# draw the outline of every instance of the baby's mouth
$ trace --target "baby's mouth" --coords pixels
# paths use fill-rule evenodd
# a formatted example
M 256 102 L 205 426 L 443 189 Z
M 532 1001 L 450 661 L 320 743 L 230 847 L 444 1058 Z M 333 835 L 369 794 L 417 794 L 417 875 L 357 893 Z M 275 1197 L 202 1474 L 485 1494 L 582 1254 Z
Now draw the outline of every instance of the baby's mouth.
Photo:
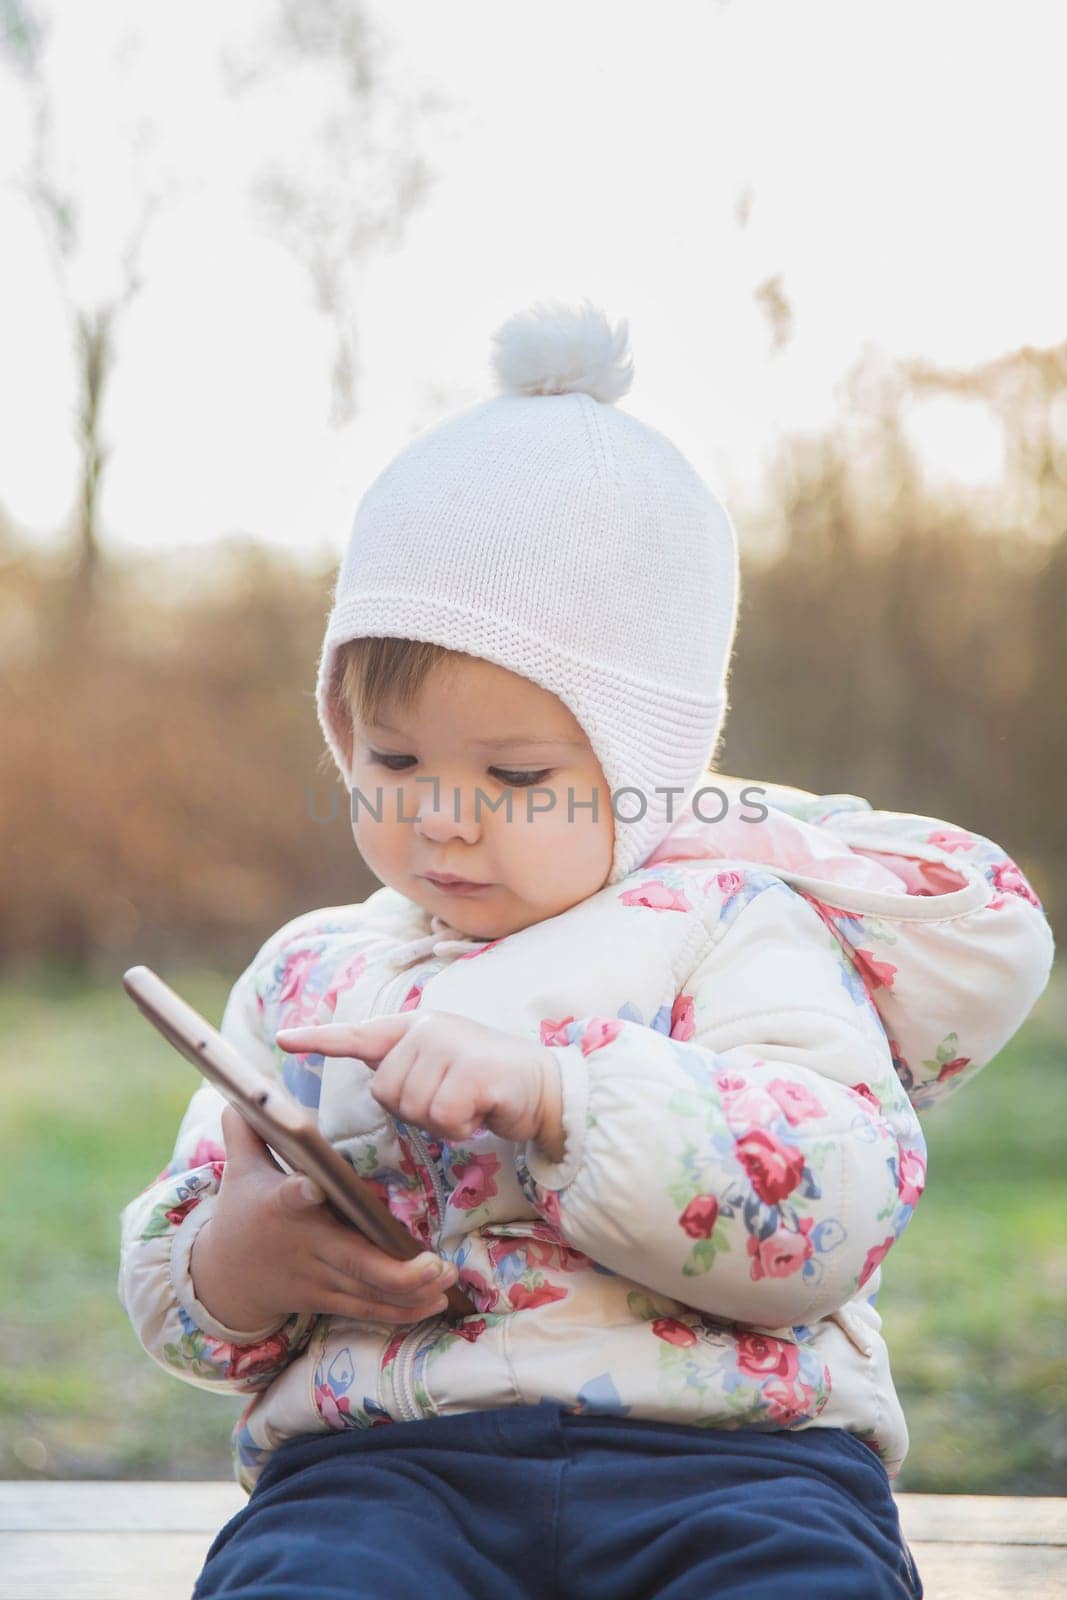
M 491 883 L 484 883 L 458 878 L 450 878 L 427 874 L 424 880 L 440 892 L 451 895 L 471 895 L 483 892 L 493 887 Z

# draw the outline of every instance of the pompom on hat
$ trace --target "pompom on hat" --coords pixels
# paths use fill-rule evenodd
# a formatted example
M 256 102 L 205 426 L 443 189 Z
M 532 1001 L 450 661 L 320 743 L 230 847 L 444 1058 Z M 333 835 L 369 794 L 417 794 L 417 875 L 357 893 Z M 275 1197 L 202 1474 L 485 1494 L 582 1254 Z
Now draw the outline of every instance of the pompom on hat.
M 493 335 L 492 363 L 497 394 L 417 434 L 365 490 L 338 575 L 318 669 L 317 706 L 321 728 L 347 785 L 351 789 L 351 718 L 341 690 L 340 646 L 356 637 L 389 636 L 425 641 L 492 661 L 548 689 L 569 707 L 598 757 L 612 797 L 616 842 L 608 884 L 617 883 L 645 861 L 681 814 L 718 750 L 738 605 L 738 553 L 734 529 L 720 501 L 670 439 L 615 405 L 633 382 L 626 320 L 613 327 L 601 310 L 585 300 L 579 308 L 545 301 L 511 317 Z

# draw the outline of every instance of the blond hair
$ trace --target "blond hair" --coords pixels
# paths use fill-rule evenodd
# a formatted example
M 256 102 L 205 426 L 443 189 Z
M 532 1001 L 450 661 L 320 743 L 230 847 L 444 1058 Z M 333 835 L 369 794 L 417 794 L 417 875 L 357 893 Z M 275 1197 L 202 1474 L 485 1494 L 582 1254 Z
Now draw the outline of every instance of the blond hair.
M 439 665 L 464 658 L 468 654 L 425 641 L 386 636 L 366 636 L 348 641 L 339 647 L 334 671 L 340 700 L 348 719 L 345 733 L 346 755 L 351 765 L 353 720 L 374 721 L 391 707 L 402 710 L 412 707 L 430 670 Z M 332 754 L 326 750 L 320 761 L 320 770 L 329 771 L 334 765 Z

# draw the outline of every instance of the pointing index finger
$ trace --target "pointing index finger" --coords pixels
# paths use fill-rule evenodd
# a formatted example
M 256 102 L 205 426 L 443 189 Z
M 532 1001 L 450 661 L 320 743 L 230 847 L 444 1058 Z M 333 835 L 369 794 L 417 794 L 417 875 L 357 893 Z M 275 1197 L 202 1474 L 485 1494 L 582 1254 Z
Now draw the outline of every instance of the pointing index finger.
M 275 1041 L 284 1049 L 291 1052 L 317 1052 L 327 1055 L 352 1056 L 370 1063 L 381 1060 L 406 1032 L 412 1013 L 403 1013 L 374 1019 L 362 1024 L 338 1023 L 308 1024 L 278 1030 Z
M 364 1042 L 362 1030 L 355 1025 L 335 1024 L 307 1024 L 279 1029 L 275 1036 L 277 1043 L 287 1050 L 297 1052 L 313 1051 L 325 1054 L 356 1054 L 360 1044 Z

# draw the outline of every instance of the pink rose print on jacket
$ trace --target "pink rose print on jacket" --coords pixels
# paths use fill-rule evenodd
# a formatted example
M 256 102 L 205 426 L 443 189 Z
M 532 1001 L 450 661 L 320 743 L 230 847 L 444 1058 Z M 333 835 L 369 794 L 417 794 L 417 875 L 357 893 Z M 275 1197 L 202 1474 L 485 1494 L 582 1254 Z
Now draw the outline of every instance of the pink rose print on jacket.
M 551 1226 L 557 1229 L 562 1229 L 562 1216 L 558 1191 L 549 1189 L 533 1181 L 532 1187 L 537 1208 Z
M 948 852 L 971 849 L 975 842 L 973 836 L 966 830 L 951 828 L 932 831 L 927 837 L 926 842 L 934 845 Z
M 1036 907 L 1041 910 L 1041 903 L 1015 862 L 1007 858 L 1002 862 L 993 866 L 992 871 L 993 882 L 998 891 L 1018 895 L 1026 899 Z M 996 909 L 1005 903 L 1002 897 L 991 902 L 991 907 Z
M 750 1264 L 750 1278 L 757 1281 L 766 1277 L 782 1277 L 791 1275 L 802 1268 L 804 1263 L 814 1252 L 809 1235 L 814 1222 L 813 1218 L 799 1219 L 797 1232 L 780 1227 L 767 1238 L 761 1239 L 749 1234 L 746 1242 L 748 1254 L 752 1257 Z
M 767 1084 L 766 1091 L 779 1105 L 788 1122 L 795 1126 L 809 1118 L 826 1116 L 825 1108 L 808 1088 L 800 1084 L 776 1078 Z
M 743 874 L 733 871 L 724 871 L 715 875 L 714 881 L 717 887 L 722 894 L 724 899 L 728 899 L 739 892 L 742 888 L 745 880 Z
M 890 963 L 877 960 L 872 951 L 863 949 L 853 949 L 852 958 L 858 969 L 867 991 L 871 993 L 881 988 L 892 989 L 897 968 Z
M 196 1194 L 174 1207 L 167 1209 L 164 1213 L 165 1217 L 174 1227 L 178 1227 L 189 1212 L 199 1205 L 203 1195 Z
M 188 1164 L 190 1168 L 197 1168 L 203 1165 L 211 1164 L 213 1175 L 217 1183 L 221 1183 L 226 1157 L 225 1149 L 221 1145 L 207 1137 L 203 1137 L 197 1143 Z
M 1002 859 L 994 863 L 989 870 L 989 875 L 995 889 L 1002 893 L 990 901 L 990 909 L 998 909 L 1005 904 L 1004 894 L 1014 894 L 1026 899 L 1038 909 L 1043 909 L 1040 901 L 1016 862 L 1003 852 L 999 852 Z M 959 850 L 972 850 L 977 842 L 973 835 L 962 829 L 947 828 L 935 831 L 928 835 L 927 841 L 948 852 Z
M 756 1377 L 775 1376 L 790 1382 L 794 1382 L 799 1370 L 799 1354 L 796 1346 L 787 1341 L 756 1333 L 744 1333 L 737 1336 L 737 1356 L 739 1368 L 749 1375 Z
M 858 1282 L 858 1288 L 863 1286 L 883 1260 L 895 1241 L 895 1235 L 888 1235 L 880 1244 L 872 1247 L 868 1251 Z
M 461 1267 L 459 1271 L 459 1283 L 461 1288 L 466 1291 L 479 1311 L 492 1311 L 499 1301 L 499 1291 L 493 1286 L 489 1285 L 482 1274 L 469 1267 Z
M 530 1224 L 530 1234 L 521 1236 L 498 1236 L 488 1240 L 487 1249 L 491 1261 L 497 1267 L 510 1255 L 520 1251 L 528 1268 L 554 1268 L 571 1271 L 592 1265 L 592 1258 L 569 1245 L 556 1230 L 543 1223 Z
M 639 886 L 625 891 L 619 897 L 620 903 L 631 906 L 640 906 L 659 911 L 688 911 L 692 909 L 689 901 L 683 891 L 667 886 L 658 879 L 650 878 Z
M 777 1121 L 781 1113 L 779 1104 L 762 1087 L 754 1086 L 745 1077 L 721 1072 L 714 1080 L 722 1098 L 724 1115 L 731 1131 L 742 1134 L 752 1129 L 768 1126 Z M 763 1064 L 757 1061 L 754 1065 Z
M 917 1150 L 906 1148 L 898 1143 L 898 1192 L 901 1203 L 915 1207 L 924 1189 L 926 1177 L 926 1163 L 921 1153 Z
M 881 1116 L 881 1105 L 865 1081 L 853 1086 L 845 1086 L 849 1092 L 856 1095 L 870 1105 L 877 1114 Z
M 351 1416 L 351 1399 L 346 1395 L 337 1395 L 328 1384 L 315 1383 L 314 1388 L 314 1398 L 317 1409 L 328 1426 L 339 1431 L 349 1425 L 348 1420 Z
M 651 1323 L 651 1330 L 657 1337 L 680 1348 L 691 1346 L 698 1341 L 694 1330 L 676 1319 L 665 1317 L 654 1319 Z
M 708 1238 L 713 1231 L 718 1217 L 719 1209 L 717 1198 L 709 1194 L 701 1194 L 692 1199 L 678 1218 L 679 1224 L 691 1238 Z
M 484 1317 L 468 1318 L 456 1323 L 452 1331 L 458 1336 L 473 1344 L 481 1334 L 485 1332 L 488 1324 Z
M 746 1093 L 726 1100 L 723 1107 L 725 1117 L 730 1130 L 737 1136 L 756 1129 L 768 1128 L 779 1120 L 781 1113 L 778 1103 L 761 1087 L 750 1087 Z
M 231 1346 L 233 1353 L 226 1376 L 248 1378 L 278 1366 L 288 1351 L 288 1339 L 285 1334 L 278 1332 L 257 1344 L 245 1347 Z
M 743 1076 L 721 1073 L 715 1077 L 715 1084 L 724 1099 L 741 1094 L 748 1088 L 748 1082 Z
M 383 1371 L 389 1367 L 395 1358 L 409 1330 L 401 1325 L 389 1338 L 381 1358 L 381 1367 Z
M 677 1040 L 686 1041 L 692 1039 L 695 1033 L 693 996 L 681 994 L 676 997 L 672 1008 L 670 1037 Z
M 399 1009 L 402 1012 L 413 1010 L 417 1008 L 420 1004 L 422 991 L 418 985 L 414 985 L 408 991 Z
M 589 1020 L 579 1041 L 584 1056 L 610 1043 L 621 1031 L 622 1023 L 613 1019 L 593 1017 Z M 565 1046 L 570 1042 L 568 1036 L 568 1025 L 576 1021 L 572 1016 L 561 1021 L 546 1019 L 540 1023 L 540 1043 L 550 1046 L 557 1045 Z
M 569 1292 L 566 1288 L 546 1283 L 532 1287 L 522 1283 L 514 1283 L 508 1291 L 508 1300 L 516 1310 L 531 1309 L 566 1298 Z
M 790 1382 L 779 1378 L 773 1378 L 762 1384 L 761 1397 L 767 1407 L 769 1420 L 786 1426 L 809 1415 L 815 1399 L 815 1389 L 799 1381 Z
M 871 994 L 881 988 L 892 989 L 897 970 L 891 963 L 877 960 L 872 951 L 851 946 L 831 908 L 811 895 L 803 892 L 803 897 L 814 910 L 841 945 L 843 953 L 849 953 L 867 992 Z M 839 916 L 846 926 L 852 919 L 847 912 L 840 912 Z
M 450 1197 L 453 1205 L 460 1210 L 468 1211 L 476 1208 L 498 1193 L 494 1179 L 502 1166 L 499 1158 L 491 1154 L 472 1156 L 466 1161 L 452 1163 L 452 1174 L 459 1180 Z
M 391 1180 L 387 1186 L 387 1205 L 391 1211 L 420 1243 L 427 1247 L 431 1245 L 432 1219 L 437 1217 L 438 1203 L 430 1171 L 417 1161 L 405 1145 L 401 1144 L 398 1160 L 398 1164 L 403 1181 Z
M 580 1042 L 583 1056 L 587 1056 L 594 1051 L 612 1042 L 622 1030 L 622 1023 L 613 1019 L 593 1018 L 589 1022 L 582 1034 Z
M 390 1211 L 408 1230 L 417 1239 L 424 1244 L 429 1245 L 431 1236 L 426 1214 L 427 1204 L 425 1195 L 420 1188 L 411 1188 L 397 1184 L 385 1197 Z
M 366 954 L 359 953 L 343 963 L 337 971 L 329 987 L 323 994 L 322 1003 L 331 1015 L 335 1013 L 339 996 L 343 992 L 351 988 L 367 966 Z
M 316 953 L 310 949 L 296 953 L 287 958 L 277 996 L 279 1010 L 284 1010 L 285 1026 L 295 1026 L 316 1016 L 318 1009 L 318 1000 L 309 996 L 305 998 L 304 989 L 316 963 Z
M 804 1158 L 801 1151 L 784 1143 L 766 1130 L 757 1128 L 735 1139 L 735 1151 L 760 1199 L 769 1204 L 776 1204 L 793 1191 L 801 1181 L 804 1169 Z
M 922 1063 L 928 1069 L 938 1068 L 936 1081 L 941 1082 L 954 1076 L 970 1065 L 971 1057 L 951 1054 L 957 1047 L 958 1042 L 956 1034 L 952 1032 L 938 1047 L 934 1059 Z

